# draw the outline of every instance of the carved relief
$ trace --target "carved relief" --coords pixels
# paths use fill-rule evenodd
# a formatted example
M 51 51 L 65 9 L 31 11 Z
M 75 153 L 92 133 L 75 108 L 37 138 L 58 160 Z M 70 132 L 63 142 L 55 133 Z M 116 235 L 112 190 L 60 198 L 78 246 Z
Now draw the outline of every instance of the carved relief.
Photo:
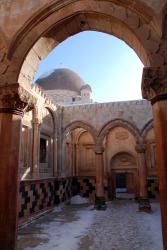
M 1 91 L 0 100 L 0 112 L 8 113 L 12 113 L 19 114 L 23 115 L 23 113 L 28 111 L 31 110 L 36 102 L 36 99 L 26 90 L 16 84 L 14 86 L 2 87 L 1 86 L 0 93 Z
M 125 140 L 129 138 L 129 136 L 127 132 L 126 131 L 122 131 L 120 132 L 116 132 L 115 134 L 115 138 L 118 140 Z
M 167 67 L 162 67 L 160 68 L 144 68 L 143 72 L 142 85 L 142 92 L 143 98 L 150 100 L 153 100 L 155 97 L 164 95 L 164 94 L 167 95 Z
M 128 167 L 128 169 L 130 165 L 131 168 L 135 168 L 136 166 L 136 161 L 134 157 L 130 154 L 125 152 L 121 152 L 117 154 L 111 159 L 111 168 L 114 169 L 124 168 Z

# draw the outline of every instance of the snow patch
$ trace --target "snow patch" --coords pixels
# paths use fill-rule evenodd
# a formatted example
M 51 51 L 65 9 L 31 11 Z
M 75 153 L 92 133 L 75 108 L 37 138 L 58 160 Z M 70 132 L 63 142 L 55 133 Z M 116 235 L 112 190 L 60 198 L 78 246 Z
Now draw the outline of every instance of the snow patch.
M 54 207 L 53 212 L 62 212 L 62 210 L 63 206 L 61 205 Z
M 82 237 L 87 234 L 90 227 L 93 221 L 94 215 L 95 215 L 95 211 L 84 210 L 82 211 L 78 211 L 76 214 L 78 218 L 78 220 L 70 222 L 71 223 L 63 223 L 63 224 L 59 221 L 55 220 L 51 222 L 50 221 L 47 225 L 43 225 L 43 229 L 46 236 L 42 236 L 42 234 L 39 235 L 39 237 L 45 239 L 45 238 L 49 240 L 49 242 L 45 243 L 43 243 L 32 249 L 37 250 L 77 250 L 79 245 L 80 239 Z M 24 250 L 30 250 L 33 248 L 29 248 L 29 247 Z
M 71 199 L 71 204 L 75 205 L 76 203 L 76 205 L 79 204 L 88 204 L 89 203 L 89 199 L 87 198 L 82 197 L 79 195 L 75 195 L 77 196 L 73 196 Z

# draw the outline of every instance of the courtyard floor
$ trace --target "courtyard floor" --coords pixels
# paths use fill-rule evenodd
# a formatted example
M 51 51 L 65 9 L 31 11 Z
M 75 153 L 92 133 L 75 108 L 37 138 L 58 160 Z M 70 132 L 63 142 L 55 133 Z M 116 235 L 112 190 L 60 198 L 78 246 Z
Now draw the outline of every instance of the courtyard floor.
M 21 229 L 18 236 L 18 250 L 96 250 L 163 250 L 162 241 L 160 219 L 160 211 L 158 203 L 152 203 L 152 208 L 153 212 L 149 214 L 141 212 L 138 212 L 138 204 L 133 201 L 117 200 L 111 203 L 108 203 L 108 208 L 104 211 L 97 211 L 92 208 L 94 207 L 87 204 L 74 204 L 63 206 L 56 208 L 50 213 L 42 217 L 31 224 Z

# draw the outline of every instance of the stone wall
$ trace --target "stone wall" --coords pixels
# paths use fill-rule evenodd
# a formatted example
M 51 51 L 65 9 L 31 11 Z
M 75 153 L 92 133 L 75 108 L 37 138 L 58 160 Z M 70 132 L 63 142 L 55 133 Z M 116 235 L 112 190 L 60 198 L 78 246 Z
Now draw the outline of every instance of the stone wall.
M 111 121 L 115 119 L 120 119 L 125 120 L 133 124 L 140 130 L 152 119 L 152 115 L 151 106 L 149 102 L 145 100 L 137 100 L 135 101 L 124 101 L 120 102 L 102 103 L 98 103 L 78 105 L 74 105 L 66 107 L 63 110 L 63 127 L 64 129 L 71 124 L 76 121 L 80 121 L 87 124 L 91 125 L 96 131 L 98 131 L 103 128 L 104 125 Z
M 1 84 L 16 82 L 19 78 L 19 83 L 26 85 L 30 84 L 32 81 L 40 60 L 44 58 L 54 47 L 69 37 L 77 33 L 87 30 L 95 30 L 116 36 L 126 42 L 138 55 L 145 66 L 161 66 L 166 64 L 166 45 L 162 38 L 162 31 L 163 27 L 162 23 L 166 7 L 166 0 L 157 0 L 139 0 L 134 2 L 133 0 L 125 1 L 107 1 L 87 0 L 83 1 L 79 0 L 52 1 L 40 0 L 28 0 L 20 1 L 22 0 L 8 1 L 2 0 L 0 4 L 0 34 L 1 32 L 0 41 L 0 62 L 2 75 L 0 80 Z
M 54 102 L 60 104 L 64 105 L 64 103 L 71 103 L 71 105 L 74 101 L 73 100 L 74 97 L 76 99 L 77 98 L 79 94 L 77 92 L 68 90 L 61 90 L 57 89 L 55 90 L 45 90 L 45 93 L 51 97 L 51 100 L 52 98 Z

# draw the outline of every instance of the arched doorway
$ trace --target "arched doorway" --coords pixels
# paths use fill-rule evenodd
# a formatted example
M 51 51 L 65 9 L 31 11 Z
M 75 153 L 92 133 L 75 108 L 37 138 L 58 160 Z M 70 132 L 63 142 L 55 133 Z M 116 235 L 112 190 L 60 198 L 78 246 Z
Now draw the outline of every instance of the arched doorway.
M 120 152 L 113 156 L 110 163 L 111 168 L 110 177 L 110 193 L 111 199 L 118 198 L 136 198 L 138 195 L 138 176 L 136 160 L 134 156 L 126 152 Z
M 88 197 L 91 201 L 95 201 L 96 189 L 96 172 L 95 149 L 95 135 L 96 131 L 90 125 L 80 122 L 75 122 L 66 127 L 64 132 L 62 152 L 63 157 L 62 162 L 62 174 L 67 176 L 74 177 L 72 181 L 72 192 L 75 196 L 75 194 L 79 194 L 84 197 Z

